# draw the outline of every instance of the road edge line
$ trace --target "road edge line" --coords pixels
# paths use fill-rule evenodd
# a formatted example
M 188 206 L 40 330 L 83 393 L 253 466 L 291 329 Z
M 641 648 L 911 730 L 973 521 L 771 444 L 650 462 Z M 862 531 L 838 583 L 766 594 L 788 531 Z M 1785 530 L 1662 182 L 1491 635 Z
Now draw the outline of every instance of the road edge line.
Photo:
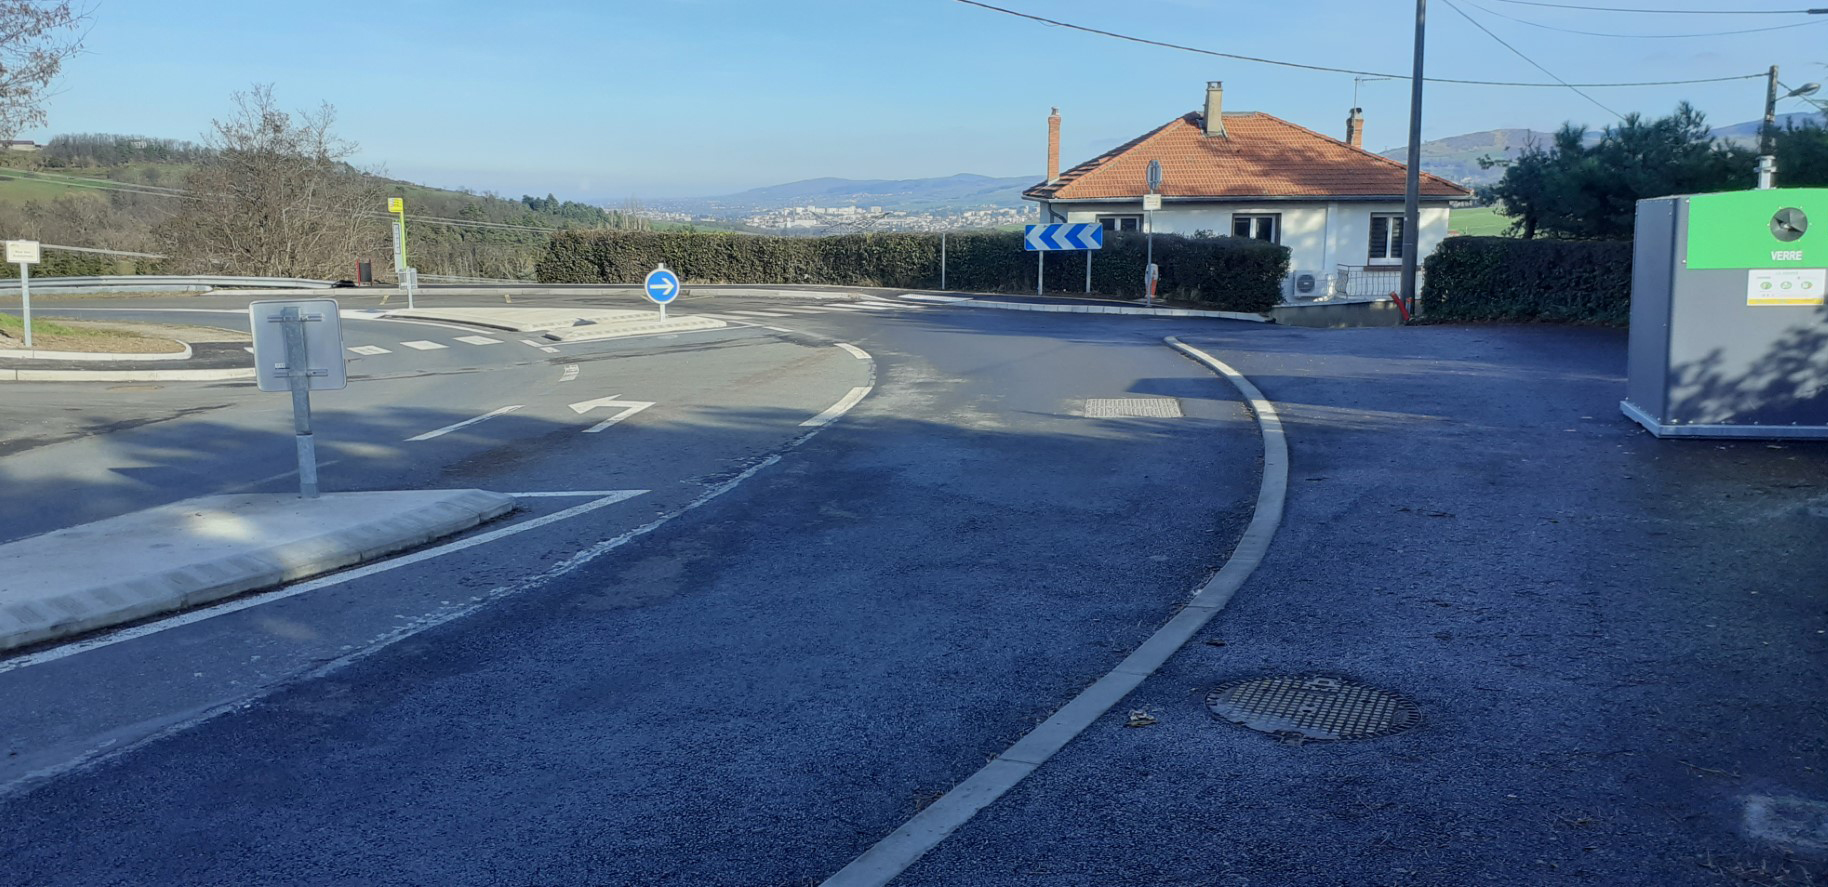
M 1286 502 L 1289 466 L 1287 439 L 1276 408 L 1246 376 L 1216 358 L 1171 336 L 1164 343 L 1221 375 L 1242 394 L 1255 417 L 1263 444 L 1263 470 L 1259 493 L 1251 520 L 1224 565 L 1174 616 L 1117 665 L 1004 751 L 821 883 L 819 887 L 885 887 L 965 823 L 1002 796 L 1089 727 L 1152 674 L 1222 610 L 1261 563 L 1281 523 Z

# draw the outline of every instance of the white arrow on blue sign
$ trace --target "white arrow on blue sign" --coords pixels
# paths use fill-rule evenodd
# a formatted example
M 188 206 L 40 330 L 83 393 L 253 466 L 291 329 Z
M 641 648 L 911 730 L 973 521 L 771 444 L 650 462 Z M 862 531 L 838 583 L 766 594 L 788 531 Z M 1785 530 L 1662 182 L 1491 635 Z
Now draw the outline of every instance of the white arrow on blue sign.
M 1070 223 L 1026 226 L 1025 243 L 1026 251 L 1059 251 L 1098 250 L 1102 248 L 1103 228 L 1101 223 Z
M 677 297 L 679 290 L 679 281 L 675 273 L 663 267 L 647 273 L 644 282 L 644 293 L 651 301 L 663 305 Z

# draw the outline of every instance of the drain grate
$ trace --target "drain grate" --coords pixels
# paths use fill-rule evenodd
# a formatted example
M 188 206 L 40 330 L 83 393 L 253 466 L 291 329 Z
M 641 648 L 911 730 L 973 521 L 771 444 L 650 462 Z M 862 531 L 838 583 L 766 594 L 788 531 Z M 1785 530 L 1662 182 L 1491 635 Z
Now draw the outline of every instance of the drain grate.
M 1151 397 L 1145 398 L 1086 399 L 1084 416 L 1091 418 L 1180 418 L 1183 414 L 1178 400 L 1173 398 Z
M 1207 695 L 1206 704 L 1216 716 L 1231 723 L 1289 739 L 1319 741 L 1368 739 L 1391 735 L 1411 728 L 1422 722 L 1418 705 L 1407 696 L 1334 676 L 1306 675 L 1260 677 L 1224 683 Z

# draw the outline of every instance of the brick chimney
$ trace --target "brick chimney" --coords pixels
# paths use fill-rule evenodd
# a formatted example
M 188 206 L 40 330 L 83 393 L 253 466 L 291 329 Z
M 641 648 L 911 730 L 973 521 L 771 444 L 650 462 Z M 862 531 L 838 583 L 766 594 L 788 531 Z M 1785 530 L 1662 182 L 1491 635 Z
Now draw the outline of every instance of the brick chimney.
M 1227 137 L 1222 120 L 1222 109 L 1223 87 L 1221 81 L 1207 81 L 1203 131 L 1206 136 Z
M 1363 149 L 1364 123 L 1361 108 L 1351 108 L 1349 114 L 1346 125 L 1346 142 L 1350 145 L 1357 148 Z
M 1048 127 L 1047 150 L 1046 181 L 1050 184 L 1058 181 L 1060 170 L 1060 134 L 1061 118 L 1056 107 L 1051 109 L 1047 122 Z

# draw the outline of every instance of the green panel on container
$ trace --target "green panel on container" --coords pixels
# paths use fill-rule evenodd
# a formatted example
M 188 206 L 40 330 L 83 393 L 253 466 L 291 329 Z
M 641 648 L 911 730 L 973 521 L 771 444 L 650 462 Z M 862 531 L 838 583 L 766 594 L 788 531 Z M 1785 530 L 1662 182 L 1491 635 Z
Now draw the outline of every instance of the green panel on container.
M 1685 267 L 1689 269 L 1812 268 L 1828 267 L 1828 189 L 1772 189 L 1697 195 L 1688 198 L 1688 226 Z M 1794 214 L 1787 217 L 1788 227 L 1772 224 L 1779 211 L 1800 210 L 1807 224 L 1799 224 Z M 1804 228 L 1800 236 L 1795 236 L 1797 227 Z

